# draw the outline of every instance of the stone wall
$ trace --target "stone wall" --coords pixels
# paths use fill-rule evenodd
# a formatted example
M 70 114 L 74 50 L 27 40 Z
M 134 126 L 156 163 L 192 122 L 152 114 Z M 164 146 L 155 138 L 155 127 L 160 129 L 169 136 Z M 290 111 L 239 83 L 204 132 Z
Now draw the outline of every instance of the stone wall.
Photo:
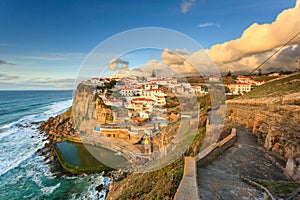
M 195 158 L 197 162 L 197 166 L 200 167 L 205 166 L 212 162 L 214 160 L 221 154 L 225 151 L 232 146 L 233 146 L 236 141 L 236 129 L 234 128 L 232 128 L 232 130 L 231 134 L 219 142 L 215 143 L 212 144 L 200 152 Z

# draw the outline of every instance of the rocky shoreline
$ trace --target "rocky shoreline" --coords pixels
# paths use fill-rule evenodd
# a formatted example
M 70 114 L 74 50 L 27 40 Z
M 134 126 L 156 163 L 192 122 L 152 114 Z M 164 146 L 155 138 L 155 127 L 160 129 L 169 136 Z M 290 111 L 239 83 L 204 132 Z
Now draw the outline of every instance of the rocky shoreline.
M 37 152 L 39 156 L 44 156 L 45 158 L 44 159 L 46 163 L 50 165 L 50 169 L 54 176 L 59 176 L 70 175 L 68 172 L 61 167 L 59 162 L 55 153 L 55 146 L 57 142 L 61 142 L 65 141 L 69 138 L 76 138 L 78 135 L 74 129 L 73 127 L 73 123 L 71 119 L 70 113 L 71 108 L 69 108 L 66 112 L 60 115 L 54 117 L 50 117 L 47 121 L 41 122 L 39 124 L 39 128 L 40 134 L 45 136 L 44 143 L 46 140 L 46 142 L 43 148 L 39 149 Z

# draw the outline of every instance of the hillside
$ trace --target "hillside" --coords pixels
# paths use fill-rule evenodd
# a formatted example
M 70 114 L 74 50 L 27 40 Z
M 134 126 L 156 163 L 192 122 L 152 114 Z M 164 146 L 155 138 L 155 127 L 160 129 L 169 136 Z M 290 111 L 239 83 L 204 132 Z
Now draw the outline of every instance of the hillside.
M 227 117 L 232 121 L 252 130 L 253 134 L 257 137 L 257 141 L 266 149 L 270 151 L 283 160 L 286 174 L 296 181 L 300 181 L 300 123 L 300 72 L 276 79 L 265 84 L 238 98 L 226 101 L 227 107 Z
M 268 82 L 263 85 L 256 88 L 242 96 L 239 97 L 239 99 L 250 99 L 257 98 L 276 97 L 280 97 L 294 93 L 296 93 L 300 92 L 300 73 L 295 73 L 290 75 L 278 78 Z

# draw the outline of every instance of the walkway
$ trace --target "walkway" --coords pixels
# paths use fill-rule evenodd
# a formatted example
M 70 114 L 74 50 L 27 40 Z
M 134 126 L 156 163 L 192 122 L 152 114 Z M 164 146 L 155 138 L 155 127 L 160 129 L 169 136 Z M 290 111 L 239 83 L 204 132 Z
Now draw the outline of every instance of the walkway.
M 239 177 L 240 175 L 263 179 L 274 180 L 287 180 L 281 169 L 277 167 L 267 158 L 267 153 L 261 146 L 256 143 L 255 138 L 249 131 L 241 128 L 237 128 L 237 140 L 236 144 L 225 152 L 209 165 L 201 168 L 197 167 L 197 173 L 198 177 L 197 179 L 200 196 L 203 200 L 210 199 L 208 200 L 221 199 L 228 200 L 243 199 L 247 200 L 254 199 L 265 199 L 265 194 L 253 187 L 241 181 Z

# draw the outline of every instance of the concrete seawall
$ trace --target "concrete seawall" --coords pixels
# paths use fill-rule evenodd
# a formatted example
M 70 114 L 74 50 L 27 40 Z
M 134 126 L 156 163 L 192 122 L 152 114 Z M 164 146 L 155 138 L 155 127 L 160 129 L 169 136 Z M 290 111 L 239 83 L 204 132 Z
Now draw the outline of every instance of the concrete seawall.
M 225 151 L 232 146 L 233 146 L 236 141 L 236 129 L 232 128 L 231 134 L 225 138 L 221 141 L 210 145 L 205 149 L 199 153 L 196 157 L 185 157 L 184 173 L 180 184 L 174 197 L 174 200 L 189 200 L 200 199 L 198 191 L 197 180 L 197 173 L 196 166 L 200 167 L 203 166 L 207 165 L 217 158 L 217 157 Z

